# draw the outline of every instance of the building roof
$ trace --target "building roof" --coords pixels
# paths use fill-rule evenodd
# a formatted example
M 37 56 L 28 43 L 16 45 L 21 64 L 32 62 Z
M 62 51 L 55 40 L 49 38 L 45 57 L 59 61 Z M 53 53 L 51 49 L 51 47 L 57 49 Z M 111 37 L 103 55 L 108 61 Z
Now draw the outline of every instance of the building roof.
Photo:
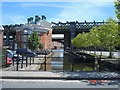
M 43 28 L 52 29 L 52 23 L 47 22 L 46 20 L 42 20 L 41 22 L 40 20 L 40 25 L 44 26 L 43 27 Z
M 32 31 L 34 30 L 38 32 L 39 34 L 40 32 L 44 33 L 48 32 L 48 29 L 45 29 L 43 26 L 35 24 L 24 24 L 26 25 L 22 25 L 20 26 L 15 28 L 17 31 L 16 32 L 27 30 Z
M 4 29 L 2 25 L 0 25 L 0 30 L 4 30 Z

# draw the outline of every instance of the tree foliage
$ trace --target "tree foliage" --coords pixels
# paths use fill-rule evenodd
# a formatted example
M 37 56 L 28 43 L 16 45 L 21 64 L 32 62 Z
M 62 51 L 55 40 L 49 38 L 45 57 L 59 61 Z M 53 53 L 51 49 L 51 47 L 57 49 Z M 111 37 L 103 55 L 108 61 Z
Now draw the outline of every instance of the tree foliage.
M 102 25 L 98 27 L 94 26 L 90 31 L 89 33 L 85 33 L 79 34 L 76 36 L 77 37 L 73 39 L 72 42 L 74 45 L 74 46 L 79 47 L 87 47 L 94 46 L 95 49 L 97 47 L 100 46 L 104 47 L 110 50 L 110 52 L 116 48 L 114 47 L 120 45 L 120 41 L 118 40 L 120 40 L 120 36 L 118 34 L 118 25 L 116 21 L 117 20 L 111 19 L 113 18 L 109 18 L 105 21 L 108 23 L 105 23 Z
M 118 18 L 119 21 L 120 19 L 120 1 L 116 1 L 114 2 L 115 6 L 116 10 L 115 10 L 117 18 Z
M 32 31 L 34 32 L 30 35 L 29 40 L 29 47 L 31 50 L 35 50 L 39 48 L 43 48 L 43 45 L 40 41 L 39 35 L 38 35 L 36 31 Z
M 99 31 L 100 35 L 99 33 L 100 38 L 99 38 L 101 42 L 102 42 L 104 46 L 111 48 L 113 47 L 113 49 L 116 45 L 117 47 L 118 42 L 117 44 L 118 40 L 118 35 L 117 22 L 111 18 L 109 18 L 108 20 L 107 18 L 107 23 L 106 23 L 99 27 Z

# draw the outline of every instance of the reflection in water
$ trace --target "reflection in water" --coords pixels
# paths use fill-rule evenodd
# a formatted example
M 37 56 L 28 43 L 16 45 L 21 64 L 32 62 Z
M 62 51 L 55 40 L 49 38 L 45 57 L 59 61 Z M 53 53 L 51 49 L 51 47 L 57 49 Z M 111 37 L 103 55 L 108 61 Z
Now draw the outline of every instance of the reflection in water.
M 72 62 L 76 60 L 73 60 L 71 56 L 68 54 L 64 54 L 64 51 L 62 50 L 53 50 L 54 54 L 51 56 L 55 58 L 51 58 L 51 69 L 54 70 L 72 70 L 77 71 L 75 70 L 80 71 L 90 71 L 94 70 L 94 63 L 90 64 L 92 63 L 86 63 L 74 62 Z
M 47 64 L 48 63 L 50 64 L 46 66 L 49 67 L 47 70 L 58 70 L 73 71 L 116 71 L 118 70 L 114 68 L 107 65 L 105 64 L 107 63 L 102 63 L 102 62 L 99 64 L 94 62 L 90 63 L 85 63 L 79 62 L 82 60 L 76 59 L 78 60 L 74 59 L 73 58 L 70 54 L 64 54 L 64 51 L 61 49 L 58 50 L 58 49 L 52 51 L 54 52 L 52 56 L 54 58 L 50 58 L 47 60 Z
M 53 50 L 54 54 L 51 56 L 54 57 L 54 58 L 51 58 L 52 60 L 51 60 L 51 68 L 52 70 L 63 70 L 63 50 L 60 49 L 60 50 Z M 55 58 L 56 57 L 56 58 Z
M 95 63 L 83 63 L 79 62 L 82 60 L 75 60 L 75 59 L 73 60 L 71 56 L 68 54 L 64 54 L 63 50 L 54 50 L 54 54 L 51 56 L 55 58 L 49 58 L 47 61 L 47 63 L 51 63 L 45 67 L 47 67 L 47 70 L 57 70 L 61 71 L 59 70 L 72 71 L 103 71 L 114 70 L 112 66 L 112 68 L 108 66 L 101 63 L 98 68 L 97 64 L 96 66 Z M 120 81 L 118 80 L 82 80 L 83 83 L 87 83 L 89 85 L 118 85 Z
M 64 69 L 65 70 L 78 71 L 93 71 L 95 66 L 94 67 L 94 63 L 83 63 L 79 62 L 82 60 L 74 60 L 76 59 L 72 60 L 74 59 L 68 54 L 65 54 L 64 57 L 64 67 L 63 65 Z

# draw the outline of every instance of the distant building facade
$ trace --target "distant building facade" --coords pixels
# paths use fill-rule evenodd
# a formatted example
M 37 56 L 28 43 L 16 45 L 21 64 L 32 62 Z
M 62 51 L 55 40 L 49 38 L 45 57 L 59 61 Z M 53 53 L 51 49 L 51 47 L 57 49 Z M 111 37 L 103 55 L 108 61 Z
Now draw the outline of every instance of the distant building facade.
M 28 23 L 23 25 L 21 25 L 21 26 L 16 28 L 16 37 L 17 47 L 20 48 L 24 48 L 29 45 L 27 45 L 28 43 L 28 39 L 29 35 L 33 33 L 33 31 L 36 31 L 38 33 L 40 40 L 40 41 L 43 45 L 43 48 L 46 49 L 51 49 L 52 47 L 52 24 L 48 22 L 44 19 L 47 19 L 43 16 L 41 21 L 40 18 L 41 17 L 36 16 L 35 17 L 35 21 L 33 21 L 33 18 L 28 18 Z
M 56 41 L 53 41 L 52 44 L 52 48 L 56 49 L 59 48 L 63 48 L 65 46 L 61 43 Z

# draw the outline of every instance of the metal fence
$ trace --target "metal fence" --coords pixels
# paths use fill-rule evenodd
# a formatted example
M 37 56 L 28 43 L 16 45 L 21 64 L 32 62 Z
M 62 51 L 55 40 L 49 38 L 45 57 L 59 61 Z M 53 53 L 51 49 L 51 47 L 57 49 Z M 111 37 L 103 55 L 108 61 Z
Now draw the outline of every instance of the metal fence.
M 55 57 L 44 55 L 40 55 L 39 57 L 39 55 L 35 57 L 30 57 L 22 56 L 22 58 L 20 58 L 14 59 L 12 65 L 15 66 L 16 69 L 14 70 L 34 70 L 33 68 L 35 68 L 35 66 L 39 67 L 36 69 L 35 70 L 41 70 L 43 71 L 52 70 L 51 66 L 52 64 L 50 60 L 48 59 L 52 59 L 55 58 L 53 59 L 62 58 L 64 59 L 64 57 Z M 83 65 L 87 65 L 86 64 L 89 66 L 93 66 L 91 67 L 95 68 L 90 71 L 95 70 L 97 70 L 100 71 L 98 70 L 102 68 L 100 67 L 105 68 L 103 67 L 107 68 L 106 67 L 110 69 L 111 68 L 114 70 L 119 71 L 120 69 L 120 60 L 119 58 L 115 59 L 108 59 L 100 58 L 96 57 L 94 62 L 86 63 L 87 62 L 82 62 Z M 59 69 L 57 70 L 62 70 L 62 71 L 66 70 L 70 71 L 74 71 L 76 70 L 75 68 L 77 64 L 73 62 L 68 63 L 64 63 L 64 61 L 62 64 L 59 62 L 54 63 L 57 65 L 63 65 L 63 69 Z M 64 66 L 69 67 L 69 69 L 64 69 Z M 77 62 L 80 63 L 81 63 L 81 62 Z M 28 68 L 30 69 L 25 69 Z

